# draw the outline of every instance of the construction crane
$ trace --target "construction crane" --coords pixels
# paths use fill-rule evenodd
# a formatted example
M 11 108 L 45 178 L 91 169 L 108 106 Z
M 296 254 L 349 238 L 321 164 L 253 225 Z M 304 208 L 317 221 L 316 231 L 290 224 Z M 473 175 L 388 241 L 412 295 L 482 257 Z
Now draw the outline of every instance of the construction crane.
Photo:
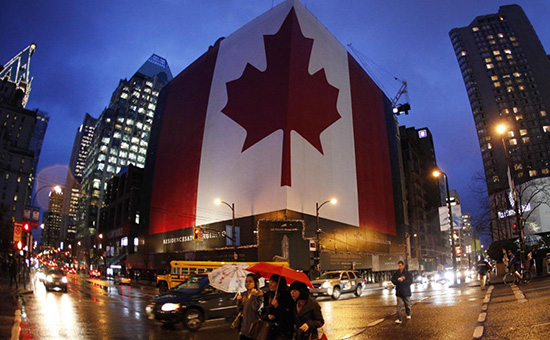
M 393 113 L 396 115 L 400 115 L 403 114 L 408 115 L 408 112 L 411 108 L 409 102 L 408 94 L 407 89 L 407 82 L 405 81 L 401 81 L 402 84 L 395 97 L 391 101 Z M 406 101 L 403 103 L 399 104 L 399 101 L 403 95 L 406 95 Z M 398 77 L 394 79 L 398 80 Z
M 399 115 L 403 114 L 408 115 L 408 112 L 411 108 L 409 101 L 408 93 L 407 88 L 407 82 L 400 79 L 392 75 L 381 67 L 377 65 L 371 61 L 373 64 L 390 75 L 393 79 L 401 83 L 401 87 L 399 89 L 397 93 L 391 100 L 392 110 L 395 115 Z M 373 73 L 369 71 L 369 67 L 363 59 L 366 57 L 353 47 L 351 43 L 347 45 L 354 53 L 361 64 L 370 75 L 379 87 L 383 88 L 383 86 L 376 78 Z M 400 104 L 400 99 L 405 96 L 405 101 Z

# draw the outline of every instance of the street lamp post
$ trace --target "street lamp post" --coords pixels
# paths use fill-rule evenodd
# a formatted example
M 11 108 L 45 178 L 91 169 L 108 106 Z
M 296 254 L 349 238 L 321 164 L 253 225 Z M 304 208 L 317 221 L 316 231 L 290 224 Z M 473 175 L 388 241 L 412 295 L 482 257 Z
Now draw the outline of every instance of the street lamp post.
M 232 233 L 233 253 L 234 260 L 238 260 L 237 245 L 236 233 L 235 222 L 235 207 L 234 202 L 230 204 L 222 200 L 216 198 L 215 203 L 216 205 L 224 204 L 230 208 L 232 212 Z
M 496 127 L 497 132 L 501 137 L 502 144 L 504 150 L 508 173 L 508 183 L 513 197 L 514 203 L 514 209 L 516 221 L 516 224 L 519 229 L 520 245 L 521 245 L 520 254 L 520 259 L 522 264 L 524 263 L 524 259 L 525 239 L 524 230 L 522 220 L 520 215 L 519 196 L 512 177 L 512 170 L 511 161 L 508 149 L 504 138 L 504 134 L 508 131 L 508 126 L 501 124 Z
M 434 177 L 444 176 L 446 189 L 446 198 L 449 215 L 449 219 L 451 238 L 452 256 L 454 285 L 458 284 L 457 283 L 457 272 L 456 253 L 454 233 L 454 227 L 453 222 L 451 202 L 450 197 L 450 193 L 447 174 L 436 169 L 433 173 Z
M 320 234 L 322 231 L 320 228 L 320 222 L 319 211 L 324 205 L 328 203 L 335 204 L 337 203 L 337 200 L 334 198 L 331 199 L 326 201 L 320 204 L 316 201 L 316 245 L 314 258 L 314 262 L 315 270 L 319 271 L 320 274 L 320 272 Z

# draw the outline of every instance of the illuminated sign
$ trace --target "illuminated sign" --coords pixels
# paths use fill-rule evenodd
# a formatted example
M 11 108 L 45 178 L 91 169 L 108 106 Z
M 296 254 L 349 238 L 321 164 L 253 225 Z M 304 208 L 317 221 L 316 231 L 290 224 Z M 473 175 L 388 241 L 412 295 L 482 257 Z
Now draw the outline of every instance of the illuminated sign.
M 421 129 L 423 130 L 418 130 L 418 137 L 421 138 L 427 138 L 428 136 L 427 130 L 425 129 Z
M 498 215 L 500 219 L 513 216 L 516 214 L 515 210 L 512 209 L 501 212 L 498 212 Z M 520 215 L 521 213 L 530 211 L 532 209 L 530 203 L 527 204 L 522 206 L 520 211 Z

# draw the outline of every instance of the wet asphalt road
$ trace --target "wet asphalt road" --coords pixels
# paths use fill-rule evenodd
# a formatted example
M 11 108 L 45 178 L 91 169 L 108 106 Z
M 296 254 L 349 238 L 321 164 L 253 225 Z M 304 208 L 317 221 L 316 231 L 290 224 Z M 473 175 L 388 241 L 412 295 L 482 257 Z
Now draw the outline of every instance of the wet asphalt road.
M 208 322 L 196 333 L 186 331 L 181 326 L 167 327 L 148 319 L 144 310 L 156 292 L 155 288 L 116 286 L 110 282 L 106 288 L 95 284 L 88 279 L 72 277 L 69 282 L 69 293 L 46 292 L 42 284 L 36 284 L 35 293 L 25 297 L 23 311 L 25 315 L 21 339 L 157 339 L 165 340 L 176 339 L 211 340 L 216 339 L 235 340 L 239 337 L 229 326 L 229 321 L 217 320 Z M 478 287 L 451 288 L 437 284 L 429 285 L 413 285 L 413 318 L 400 325 L 394 324 L 396 299 L 393 290 L 380 289 L 368 290 L 358 299 L 349 293 L 336 302 L 324 297 L 319 299 L 326 322 L 324 329 L 330 340 L 357 339 L 471 339 L 485 294 Z M 500 331 L 498 317 L 499 304 L 495 303 L 494 307 L 490 305 L 485 339 L 497 338 Z M 540 330 L 547 331 L 544 321 L 548 314 L 548 292 L 550 288 L 550 280 L 546 280 L 546 286 L 525 294 L 544 298 L 546 313 L 543 318 L 539 318 Z M 499 293 L 506 299 L 514 296 L 510 288 L 499 285 L 495 291 L 495 300 Z M 527 339 L 546 339 L 532 335 Z M 535 283 L 531 283 L 532 290 L 538 287 Z M 515 301 L 509 301 L 513 307 Z

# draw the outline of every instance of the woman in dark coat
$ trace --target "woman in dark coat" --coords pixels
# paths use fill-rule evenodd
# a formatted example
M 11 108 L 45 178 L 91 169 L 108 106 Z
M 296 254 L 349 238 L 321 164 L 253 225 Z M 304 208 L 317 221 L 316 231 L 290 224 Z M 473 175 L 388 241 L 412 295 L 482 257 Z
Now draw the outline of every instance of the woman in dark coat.
M 253 274 L 248 274 L 245 281 L 245 284 L 247 291 L 242 294 L 238 294 L 237 299 L 237 305 L 239 313 L 242 315 L 242 321 L 240 329 L 240 340 L 251 340 L 250 331 L 251 324 L 260 319 L 260 312 L 263 302 L 263 293 L 259 288 L 258 278 Z
M 301 282 L 295 281 L 290 286 L 290 293 L 296 305 L 293 308 L 295 324 L 297 329 L 296 340 L 319 339 L 318 329 L 324 325 L 324 320 L 322 314 L 320 305 L 309 295 L 309 291 L 306 285 Z
M 270 339 L 277 340 L 291 340 L 294 332 L 293 302 L 287 287 L 286 279 L 275 274 L 270 277 L 269 282 L 269 291 L 264 294 L 264 303 L 265 307 L 262 311 L 262 319 L 271 323 L 270 334 Z

